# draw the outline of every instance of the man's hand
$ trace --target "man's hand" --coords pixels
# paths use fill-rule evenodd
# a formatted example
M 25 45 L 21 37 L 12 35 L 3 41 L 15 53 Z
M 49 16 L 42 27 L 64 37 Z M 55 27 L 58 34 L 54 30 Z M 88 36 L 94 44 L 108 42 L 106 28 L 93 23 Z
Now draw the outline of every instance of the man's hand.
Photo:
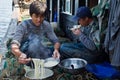
M 27 55 L 21 52 L 18 45 L 17 44 L 13 44 L 11 45 L 12 49 L 12 53 L 17 57 L 18 57 L 18 62 L 22 64 L 25 64 L 29 62 L 30 60 L 31 62 L 31 58 L 27 58 Z
M 71 31 L 76 35 L 80 35 L 81 34 L 81 30 L 79 29 L 75 29 Z
M 53 55 L 54 58 L 60 58 L 60 54 L 58 50 L 54 50 Z
M 27 64 L 30 60 L 31 62 L 31 58 L 27 58 L 26 54 L 22 53 L 18 59 L 18 62 L 22 64 Z

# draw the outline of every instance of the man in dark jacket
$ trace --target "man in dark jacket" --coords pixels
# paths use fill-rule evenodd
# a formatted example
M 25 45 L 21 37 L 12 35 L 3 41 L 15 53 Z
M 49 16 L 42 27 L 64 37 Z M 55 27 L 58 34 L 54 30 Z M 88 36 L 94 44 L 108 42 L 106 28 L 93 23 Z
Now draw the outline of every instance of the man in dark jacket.
M 76 29 L 73 28 L 71 29 L 73 33 L 77 36 L 78 42 L 76 43 L 65 43 L 61 45 L 60 51 L 62 56 L 60 57 L 63 58 L 68 58 L 73 57 L 82 58 L 88 61 L 88 63 L 92 63 L 95 62 L 98 55 L 97 50 L 98 52 L 100 42 L 99 27 L 97 22 L 93 19 L 92 14 L 89 8 L 87 7 L 83 7 L 85 6 L 78 8 L 77 12 L 73 19 L 76 20 L 77 20 L 81 27 L 76 28 L 78 29 L 74 28 Z

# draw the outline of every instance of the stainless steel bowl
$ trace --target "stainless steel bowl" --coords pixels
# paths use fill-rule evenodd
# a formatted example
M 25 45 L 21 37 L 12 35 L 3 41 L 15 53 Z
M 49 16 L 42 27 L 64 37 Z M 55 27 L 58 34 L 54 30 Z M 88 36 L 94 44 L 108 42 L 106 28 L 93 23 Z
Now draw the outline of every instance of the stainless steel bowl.
M 87 66 L 87 61 L 83 59 L 79 58 L 70 58 L 66 59 L 60 62 L 59 66 L 65 71 L 63 72 L 66 72 L 72 74 L 78 74 L 84 71 L 85 69 L 86 64 Z

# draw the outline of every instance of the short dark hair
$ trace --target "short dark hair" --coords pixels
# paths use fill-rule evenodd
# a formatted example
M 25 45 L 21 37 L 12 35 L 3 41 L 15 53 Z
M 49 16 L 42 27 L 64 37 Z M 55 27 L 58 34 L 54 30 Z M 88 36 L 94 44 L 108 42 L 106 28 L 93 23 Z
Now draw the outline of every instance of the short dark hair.
M 47 8 L 46 3 L 38 1 L 33 1 L 30 5 L 29 9 L 29 13 L 31 17 L 34 12 L 36 15 L 45 15 L 46 14 L 46 10 Z

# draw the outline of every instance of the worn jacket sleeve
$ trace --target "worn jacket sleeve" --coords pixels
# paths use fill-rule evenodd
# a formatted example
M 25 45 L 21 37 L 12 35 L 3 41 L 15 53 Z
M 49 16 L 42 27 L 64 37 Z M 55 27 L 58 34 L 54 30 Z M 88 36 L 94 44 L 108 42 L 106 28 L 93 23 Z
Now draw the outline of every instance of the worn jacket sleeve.
M 14 34 L 13 41 L 10 43 L 15 43 L 20 46 L 21 41 L 25 32 L 25 27 L 21 24 L 19 24 L 16 29 L 15 36 Z
M 83 33 L 82 32 L 79 36 L 79 41 L 81 41 L 84 45 L 85 47 L 92 51 L 96 50 L 96 47 L 94 41 L 92 40 Z

